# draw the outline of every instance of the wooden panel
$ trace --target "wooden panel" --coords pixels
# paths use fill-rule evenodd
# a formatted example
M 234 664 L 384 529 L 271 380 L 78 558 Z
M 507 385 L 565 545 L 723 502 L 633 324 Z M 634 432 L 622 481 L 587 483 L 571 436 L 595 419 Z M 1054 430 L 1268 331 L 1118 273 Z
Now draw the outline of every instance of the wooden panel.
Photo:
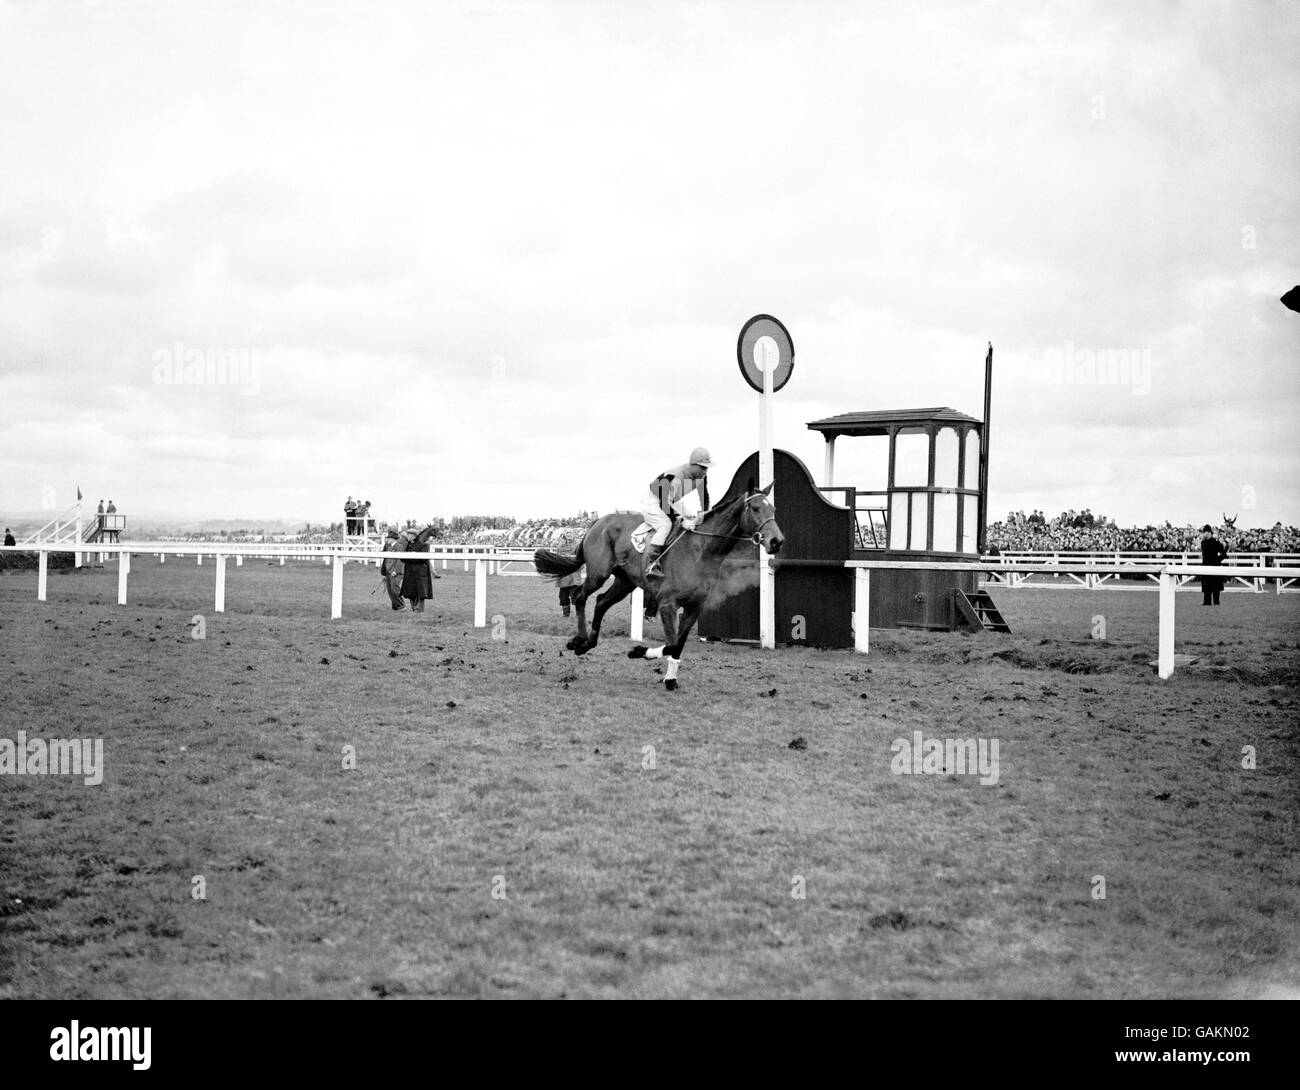
M 790 452 L 778 449 L 774 451 L 776 517 L 785 539 L 779 558 L 843 562 L 852 551 L 853 512 L 830 502 L 820 493 L 804 463 Z M 846 570 L 795 568 L 776 569 L 776 642 L 829 647 L 851 646 L 852 577 Z M 702 614 L 698 630 L 705 638 L 758 640 L 758 593 L 755 587 Z M 758 453 L 744 460 L 723 499 L 738 497 L 757 475 Z M 757 563 L 757 547 L 737 554 Z
M 978 573 L 937 570 L 877 570 L 871 574 L 871 628 L 911 626 L 951 630 L 957 627 L 959 615 L 953 596 L 954 590 L 959 588 L 970 593 L 978 588 Z M 886 559 L 917 559 L 914 554 L 891 554 Z

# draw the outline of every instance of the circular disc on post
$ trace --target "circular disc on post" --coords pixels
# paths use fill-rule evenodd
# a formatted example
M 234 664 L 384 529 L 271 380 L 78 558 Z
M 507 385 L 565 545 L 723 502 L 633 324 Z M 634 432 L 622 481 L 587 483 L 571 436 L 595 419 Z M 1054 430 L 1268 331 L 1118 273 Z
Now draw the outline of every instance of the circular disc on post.
M 773 340 L 778 350 L 778 357 L 772 378 L 772 388 L 774 392 L 780 390 L 787 382 L 792 372 L 794 363 L 794 346 L 788 330 L 777 318 L 761 313 L 749 319 L 742 327 L 738 341 L 737 356 L 741 372 L 747 383 L 758 392 L 763 392 L 763 373 L 754 361 L 754 350 L 759 339 L 765 336 Z

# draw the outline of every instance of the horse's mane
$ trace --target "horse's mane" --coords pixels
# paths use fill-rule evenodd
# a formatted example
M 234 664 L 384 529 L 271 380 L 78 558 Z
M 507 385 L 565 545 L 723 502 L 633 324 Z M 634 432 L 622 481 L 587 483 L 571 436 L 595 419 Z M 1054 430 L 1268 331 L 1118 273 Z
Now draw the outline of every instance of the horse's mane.
M 753 488 L 748 488 L 730 500 L 724 499 L 711 507 L 706 511 L 702 512 L 699 518 L 702 523 L 704 519 L 722 514 L 732 507 L 744 504 L 761 490 Z

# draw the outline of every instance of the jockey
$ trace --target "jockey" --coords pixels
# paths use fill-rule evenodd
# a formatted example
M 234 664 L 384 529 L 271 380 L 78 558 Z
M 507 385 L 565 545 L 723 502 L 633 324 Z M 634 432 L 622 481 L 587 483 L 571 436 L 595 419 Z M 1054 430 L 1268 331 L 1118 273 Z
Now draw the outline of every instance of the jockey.
M 696 447 L 687 462 L 664 471 L 651 482 L 648 493 L 642 502 L 642 515 L 654 530 L 647 552 L 644 573 L 647 578 L 663 576 L 660 559 L 672 526 L 673 509 L 688 495 L 698 490 L 701 512 L 708 510 L 707 472 L 712 463 L 709 453 L 704 447 Z M 687 530 L 694 527 L 696 518 L 687 518 L 682 524 Z

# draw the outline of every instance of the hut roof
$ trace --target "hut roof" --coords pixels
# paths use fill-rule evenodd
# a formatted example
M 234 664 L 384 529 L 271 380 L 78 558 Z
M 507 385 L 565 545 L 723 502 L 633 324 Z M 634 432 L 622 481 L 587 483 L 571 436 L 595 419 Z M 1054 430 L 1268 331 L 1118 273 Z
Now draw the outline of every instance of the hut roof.
M 847 413 L 810 422 L 806 427 L 821 432 L 825 436 L 856 436 L 885 435 L 893 428 L 909 426 L 921 426 L 932 423 L 982 424 L 978 419 L 947 407 L 933 407 L 912 409 L 863 411 Z

